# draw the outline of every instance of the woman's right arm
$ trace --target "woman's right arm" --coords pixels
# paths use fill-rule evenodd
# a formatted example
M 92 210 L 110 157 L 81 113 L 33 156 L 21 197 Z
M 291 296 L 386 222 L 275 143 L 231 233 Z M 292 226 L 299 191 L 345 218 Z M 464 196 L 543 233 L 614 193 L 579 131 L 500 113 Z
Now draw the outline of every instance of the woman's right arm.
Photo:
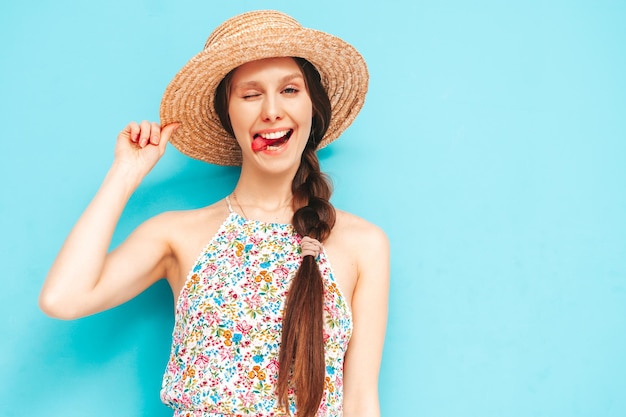
M 131 123 L 118 135 L 115 151 L 115 159 L 100 188 L 69 234 L 52 266 L 44 283 L 39 300 L 40 308 L 50 316 L 63 319 L 71 319 L 85 316 L 114 307 L 128 300 L 165 275 L 170 257 L 166 226 L 162 216 L 149 220 L 135 230 L 117 249 L 108 253 L 113 233 L 127 201 L 145 176 L 162 156 L 170 136 L 179 124 L 171 124 L 161 128 L 158 124 L 145 122 Z

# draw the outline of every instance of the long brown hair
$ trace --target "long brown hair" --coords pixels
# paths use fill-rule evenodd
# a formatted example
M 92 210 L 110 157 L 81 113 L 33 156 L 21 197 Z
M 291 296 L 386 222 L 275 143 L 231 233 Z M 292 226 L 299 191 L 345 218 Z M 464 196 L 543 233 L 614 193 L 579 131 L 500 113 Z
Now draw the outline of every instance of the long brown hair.
M 290 387 L 295 389 L 297 410 L 300 417 L 313 417 L 319 408 L 324 389 L 325 363 L 323 332 L 323 316 L 324 288 L 321 273 L 314 257 L 309 255 L 304 257 L 288 291 L 283 318 L 281 345 L 279 355 L 279 374 L 276 391 L 279 405 L 289 412 L 288 396 Z M 332 193 L 332 188 L 329 180 L 320 170 L 319 161 L 315 152 L 330 123 L 331 107 L 327 93 L 322 85 L 319 73 L 311 63 L 302 58 L 294 58 L 303 74 L 308 92 L 312 102 L 313 113 L 311 133 L 301 158 L 301 162 L 292 182 L 293 208 L 294 212 L 292 223 L 296 231 L 302 236 L 309 236 L 322 242 L 328 238 L 335 223 L 336 213 L 329 200 Z M 224 128 L 234 137 L 228 114 L 228 98 L 233 70 L 222 81 L 216 90 L 215 101 L 216 111 Z

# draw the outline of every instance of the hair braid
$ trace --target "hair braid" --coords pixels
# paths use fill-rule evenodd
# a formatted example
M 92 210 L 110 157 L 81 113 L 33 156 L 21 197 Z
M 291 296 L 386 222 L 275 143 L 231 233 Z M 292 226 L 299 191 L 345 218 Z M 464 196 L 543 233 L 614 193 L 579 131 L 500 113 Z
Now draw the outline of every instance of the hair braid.
M 289 377 L 296 393 L 298 415 L 305 417 L 314 416 L 318 408 L 323 394 L 325 371 L 325 363 L 323 333 L 323 299 L 324 289 L 322 277 L 315 258 L 309 255 L 304 257 L 289 290 L 283 318 L 283 332 L 279 357 L 280 369 L 277 389 L 281 405 L 287 406 Z M 330 183 L 325 175 L 321 173 L 318 160 L 313 147 L 307 145 L 302 157 L 302 162 L 292 184 L 294 212 L 293 221 L 294 228 L 302 236 L 310 236 L 322 242 L 329 236 L 335 221 L 335 211 L 329 200 L 332 191 Z

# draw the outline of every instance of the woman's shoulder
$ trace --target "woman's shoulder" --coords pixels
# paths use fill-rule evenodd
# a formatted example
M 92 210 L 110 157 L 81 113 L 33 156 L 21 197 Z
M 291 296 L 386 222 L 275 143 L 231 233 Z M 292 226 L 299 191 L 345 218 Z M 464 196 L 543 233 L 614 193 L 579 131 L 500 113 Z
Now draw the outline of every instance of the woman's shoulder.
M 331 260 L 335 271 L 342 280 L 341 283 L 345 293 L 349 295 L 353 302 L 352 295 L 358 283 L 373 288 L 384 287 L 389 279 L 389 273 L 390 251 L 388 238 L 382 228 L 356 215 L 336 209 L 336 223 L 328 242 L 328 248 L 333 256 Z
M 335 236 L 348 244 L 353 244 L 358 243 L 361 248 L 365 246 L 377 251 L 385 248 L 389 245 L 387 236 L 383 229 L 377 225 L 368 221 L 363 218 L 348 212 L 336 209 L 336 222 L 332 232 L 338 236 Z
M 202 249 L 217 232 L 228 216 L 229 211 L 224 199 L 208 206 L 196 209 L 169 211 L 157 215 L 146 222 L 152 229 L 150 234 L 154 239 L 161 240 L 168 246 L 173 257 L 175 267 L 170 275 L 172 288 L 176 288 L 180 285 Z
M 379 238 L 383 237 L 386 238 L 386 235 L 382 228 L 375 224 L 363 218 L 349 212 L 337 209 L 336 210 L 336 226 L 343 230 L 346 229 L 345 232 L 351 232 L 357 234 L 362 234 L 373 235 Z
M 195 230 L 217 229 L 227 216 L 229 212 L 224 200 L 220 200 L 212 204 L 201 208 L 167 211 L 156 215 L 145 222 L 146 226 L 155 229 L 159 229 L 168 235 L 176 235 L 181 233 L 185 234 Z

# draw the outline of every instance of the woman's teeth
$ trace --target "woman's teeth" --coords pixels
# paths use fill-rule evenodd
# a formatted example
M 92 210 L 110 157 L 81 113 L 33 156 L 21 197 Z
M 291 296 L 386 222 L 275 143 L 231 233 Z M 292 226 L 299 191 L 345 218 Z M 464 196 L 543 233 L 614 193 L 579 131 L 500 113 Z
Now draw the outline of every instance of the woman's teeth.
M 263 133 L 257 134 L 260 136 L 265 139 L 275 140 L 287 135 L 289 131 L 290 130 L 285 130 L 283 131 L 267 133 Z

